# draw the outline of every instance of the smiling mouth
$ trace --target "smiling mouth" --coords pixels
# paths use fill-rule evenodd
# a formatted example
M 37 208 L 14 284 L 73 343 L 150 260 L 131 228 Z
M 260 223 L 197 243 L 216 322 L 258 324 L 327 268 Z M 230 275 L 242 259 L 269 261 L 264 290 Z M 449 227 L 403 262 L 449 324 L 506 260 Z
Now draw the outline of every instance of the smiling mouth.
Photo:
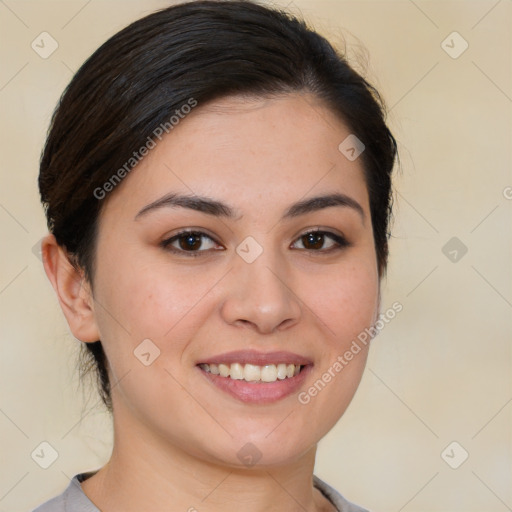
M 202 363 L 198 365 L 204 372 L 233 380 L 242 380 L 252 383 L 270 383 L 295 377 L 304 369 L 305 365 L 299 365 L 288 363 L 271 364 L 262 366 L 257 365 L 236 363 L 226 364 Z

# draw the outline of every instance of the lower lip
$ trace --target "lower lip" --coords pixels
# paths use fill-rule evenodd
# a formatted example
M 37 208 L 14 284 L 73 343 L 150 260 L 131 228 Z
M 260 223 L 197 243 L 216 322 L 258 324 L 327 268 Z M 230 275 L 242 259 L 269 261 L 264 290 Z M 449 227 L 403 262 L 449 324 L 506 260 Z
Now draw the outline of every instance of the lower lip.
M 248 403 L 260 404 L 275 402 L 291 395 L 297 391 L 301 386 L 311 370 L 312 365 L 306 365 L 299 374 L 293 377 L 268 383 L 262 382 L 248 382 L 244 380 L 239 380 L 212 374 L 197 367 L 200 372 L 212 383 L 223 391 L 243 402 Z

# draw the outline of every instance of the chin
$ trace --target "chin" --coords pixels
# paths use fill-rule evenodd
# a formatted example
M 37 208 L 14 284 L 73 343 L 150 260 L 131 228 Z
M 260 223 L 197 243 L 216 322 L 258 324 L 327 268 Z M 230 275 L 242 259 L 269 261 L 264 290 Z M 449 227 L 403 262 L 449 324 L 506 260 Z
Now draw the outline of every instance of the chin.
M 238 433 L 232 438 L 227 438 L 219 445 L 204 446 L 205 452 L 209 453 L 208 460 L 234 468 L 255 469 L 265 469 L 294 463 L 316 448 L 317 439 L 306 439 L 301 431 L 297 431 L 297 435 L 280 435 L 277 431 L 269 435 L 267 431 L 258 434 L 253 432 L 244 437 Z

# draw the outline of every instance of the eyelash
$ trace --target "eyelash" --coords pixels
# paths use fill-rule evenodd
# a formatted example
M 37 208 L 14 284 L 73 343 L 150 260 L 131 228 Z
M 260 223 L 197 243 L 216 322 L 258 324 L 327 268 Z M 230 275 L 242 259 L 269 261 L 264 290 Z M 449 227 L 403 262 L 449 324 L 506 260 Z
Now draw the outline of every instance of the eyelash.
M 170 252 L 181 255 L 185 255 L 188 257 L 196 257 L 201 256 L 205 253 L 210 252 L 207 250 L 189 251 L 182 249 L 178 249 L 170 245 L 174 242 L 187 235 L 192 235 L 200 237 L 204 237 L 219 245 L 215 240 L 204 232 L 193 230 L 184 230 L 169 238 L 164 240 L 160 244 L 162 248 Z M 313 229 L 304 233 L 297 238 L 297 241 L 310 234 L 323 235 L 333 240 L 337 245 L 326 250 L 305 249 L 301 249 L 312 253 L 329 254 L 334 251 L 338 251 L 351 246 L 351 245 L 344 237 L 331 232 L 318 229 Z

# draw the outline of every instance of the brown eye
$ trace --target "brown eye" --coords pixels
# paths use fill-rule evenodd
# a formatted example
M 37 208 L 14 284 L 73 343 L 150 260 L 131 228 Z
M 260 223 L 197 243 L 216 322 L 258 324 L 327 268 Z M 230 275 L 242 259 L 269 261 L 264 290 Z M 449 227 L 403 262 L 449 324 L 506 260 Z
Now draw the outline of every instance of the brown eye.
M 196 250 L 200 248 L 202 244 L 202 240 L 201 235 L 194 233 L 187 233 L 189 234 L 179 236 L 178 240 L 180 248 L 184 250 Z
M 324 238 L 325 238 L 324 234 L 320 233 L 309 233 L 302 236 L 301 239 L 303 244 L 306 249 L 321 249 L 324 243 Z
M 297 248 L 317 252 L 329 252 L 332 250 L 340 249 L 350 245 L 345 238 L 333 233 L 324 231 L 316 230 L 304 234 L 297 240 L 296 244 L 300 242 L 303 246 Z M 327 246 L 323 245 L 327 242 Z
M 218 244 L 209 236 L 203 232 L 195 231 L 183 231 L 163 241 L 159 244 L 165 249 L 177 253 L 186 254 L 192 256 L 198 256 L 210 250 L 218 248 Z

